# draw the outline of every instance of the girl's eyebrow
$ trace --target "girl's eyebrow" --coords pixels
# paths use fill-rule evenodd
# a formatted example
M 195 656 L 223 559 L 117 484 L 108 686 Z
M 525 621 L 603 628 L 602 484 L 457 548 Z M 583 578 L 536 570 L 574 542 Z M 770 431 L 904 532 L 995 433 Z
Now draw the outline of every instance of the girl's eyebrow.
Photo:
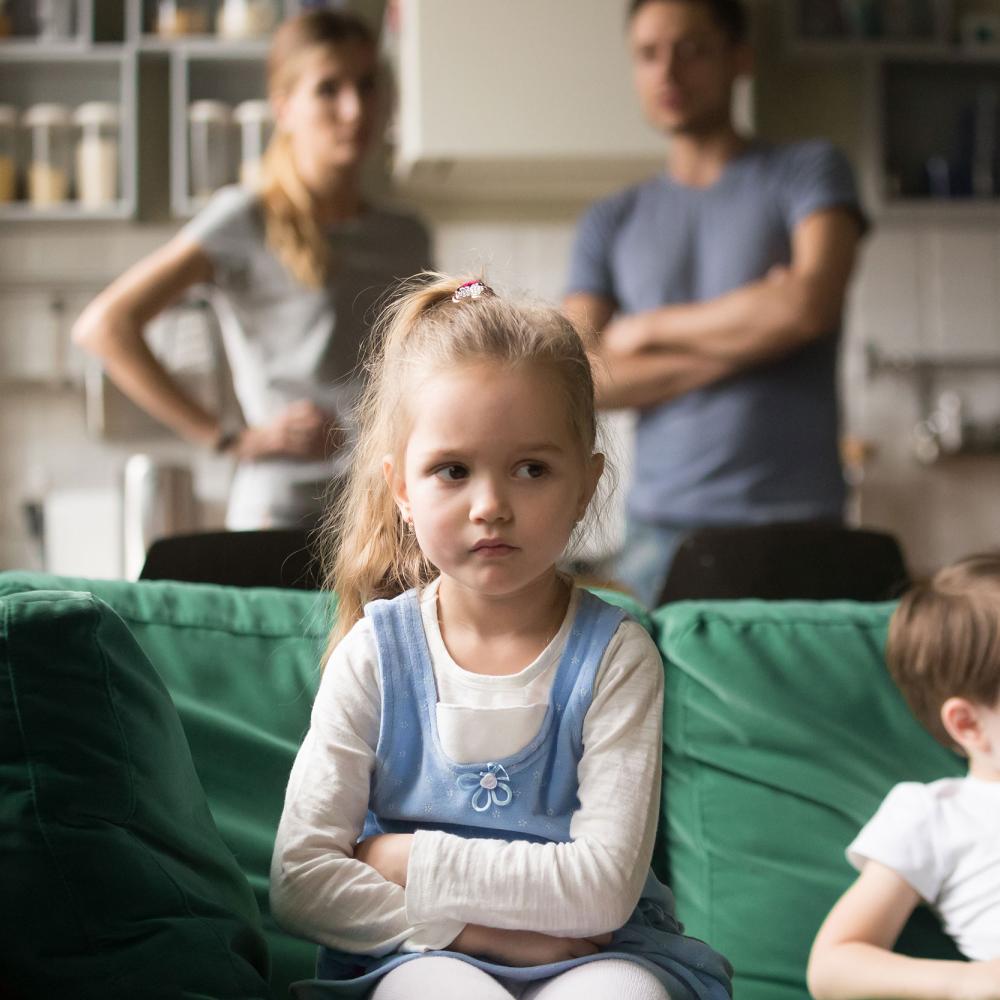
M 510 450 L 519 453 L 535 454 L 540 453 L 562 453 L 565 449 L 557 443 L 550 441 L 543 441 L 515 445 Z M 429 462 L 435 462 L 451 460 L 460 460 L 468 453 L 468 449 L 458 446 L 437 449 L 425 455 L 422 461 Z

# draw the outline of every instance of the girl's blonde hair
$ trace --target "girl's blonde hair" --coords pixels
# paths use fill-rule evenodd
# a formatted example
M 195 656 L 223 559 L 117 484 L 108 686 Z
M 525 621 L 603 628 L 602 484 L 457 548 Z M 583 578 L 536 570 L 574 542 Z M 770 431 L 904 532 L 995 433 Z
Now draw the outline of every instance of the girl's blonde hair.
M 326 279 L 330 265 L 328 242 L 317 220 L 313 196 L 302 181 L 295 164 L 289 135 L 276 129 L 263 156 L 260 190 L 267 244 L 295 277 L 307 287 L 320 287 Z M 301 74 L 305 58 L 317 49 L 329 49 L 354 44 L 376 47 L 374 35 L 362 19 L 348 13 L 319 8 L 283 22 L 274 35 L 267 62 L 267 81 L 269 98 L 284 97 L 294 88 Z
M 403 522 L 382 470 L 385 455 L 401 458 L 412 417 L 412 396 L 419 378 L 471 364 L 487 362 L 511 368 L 546 368 L 565 401 L 568 418 L 584 457 L 593 454 L 596 438 L 594 387 L 590 365 L 582 339 L 568 319 L 551 307 L 514 303 L 488 293 L 454 302 L 452 296 L 465 279 L 428 271 L 404 284 L 377 324 L 377 348 L 369 365 L 369 379 L 358 409 L 358 441 L 346 487 L 329 514 L 323 531 L 329 586 L 338 597 L 337 621 L 330 638 L 328 653 L 363 615 L 365 603 L 424 585 L 437 575 Z

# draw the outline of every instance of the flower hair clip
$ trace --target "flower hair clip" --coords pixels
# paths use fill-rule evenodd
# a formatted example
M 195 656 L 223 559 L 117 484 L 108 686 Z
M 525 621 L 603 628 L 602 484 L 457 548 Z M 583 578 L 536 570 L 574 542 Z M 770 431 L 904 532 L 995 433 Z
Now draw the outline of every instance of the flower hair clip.
M 491 297 L 495 296 L 494 291 L 480 279 L 475 279 L 464 283 L 457 288 L 452 297 L 452 301 L 457 303 L 467 299 L 474 299 L 484 296 Z
M 484 812 L 492 805 L 501 807 L 509 804 L 512 799 L 509 776 L 503 765 L 490 762 L 485 770 L 477 774 L 469 773 L 462 774 L 457 781 L 458 786 L 465 790 L 475 789 L 470 804 L 475 811 Z

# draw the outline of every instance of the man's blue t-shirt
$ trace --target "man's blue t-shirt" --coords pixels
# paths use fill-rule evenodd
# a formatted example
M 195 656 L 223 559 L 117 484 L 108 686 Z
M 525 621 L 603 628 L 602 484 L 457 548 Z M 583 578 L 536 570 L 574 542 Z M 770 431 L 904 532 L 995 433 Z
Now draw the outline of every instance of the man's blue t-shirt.
M 839 459 L 836 365 L 839 330 L 833 331 L 790 355 L 639 412 L 634 475 L 628 502 L 630 514 L 642 520 L 679 525 L 708 523 L 841 518 L 846 489 Z M 687 187 L 662 174 L 594 205 L 580 222 L 573 251 L 568 290 L 604 296 L 623 314 L 711 299 L 763 278 L 772 266 L 790 264 L 792 229 L 811 212 L 841 206 L 861 216 L 852 171 L 843 154 L 824 140 L 777 146 L 753 144 L 727 164 L 718 182 L 706 188 Z

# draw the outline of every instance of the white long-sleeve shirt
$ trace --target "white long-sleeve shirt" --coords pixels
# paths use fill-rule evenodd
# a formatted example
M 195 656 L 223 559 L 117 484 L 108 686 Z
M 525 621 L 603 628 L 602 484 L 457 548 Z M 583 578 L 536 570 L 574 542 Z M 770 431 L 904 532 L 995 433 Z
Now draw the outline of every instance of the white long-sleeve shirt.
M 353 848 L 364 827 L 379 731 L 381 694 L 377 652 L 370 621 L 362 619 L 335 649 L 325 670 L 313 708 L 310 728 L 292 768 L 271 871 L 271 907 L 276 919 L 289 930 L 338 950 L 371 955 L 446 947 L 468 923 L 582 937 L 613 930 L 625 923 L 638 900 L 650 865 L 659 803 L 662 712 L 662 663 L 655 645 L 640 624 L 625 620 L 611 639 L 598 670 L 593 699 L 583 726 L 584 753 L 578 768 L 580 806 L 571 819 L 569 844 L 548 844 L 461 837 L 436 831 L 418 830 L 412 843 L 405 889 L 382 878 L 373 868 L 353 859 Z M 492 676 L 465 671 L 450 657 L 438 627 L 436 584 L 422 594 L 421 611 L 438 690 L 438 727 L 444 751 L 458 763 L 503 759 L 521 749 L 536 735 L 544 717 L 554 676 L 580 600 L 575 591 L 560 631 L 535 661 L 514 675 Z

